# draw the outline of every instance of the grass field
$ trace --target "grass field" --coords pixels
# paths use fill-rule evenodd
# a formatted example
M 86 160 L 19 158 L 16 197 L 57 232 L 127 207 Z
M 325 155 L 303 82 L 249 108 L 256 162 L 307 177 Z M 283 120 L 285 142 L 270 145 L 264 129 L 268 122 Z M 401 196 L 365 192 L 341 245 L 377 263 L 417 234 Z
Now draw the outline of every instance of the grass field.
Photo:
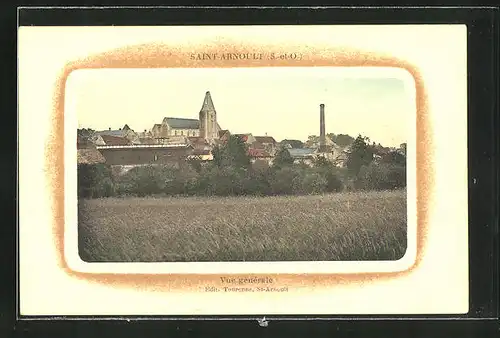
M 158 198 L 116 198 L 79 200 L 79 250 L 81 258 L 86 261 L 128 262 L 189 261 L 251 261 L 302 260 L 394 260 L 402 257 L 406 249 L 406 192 L 402 190 L 387 192 L 359 192 L 312 196 L 251 197 L 204 198 L 196 197 L 176 198 L 172 197 Z

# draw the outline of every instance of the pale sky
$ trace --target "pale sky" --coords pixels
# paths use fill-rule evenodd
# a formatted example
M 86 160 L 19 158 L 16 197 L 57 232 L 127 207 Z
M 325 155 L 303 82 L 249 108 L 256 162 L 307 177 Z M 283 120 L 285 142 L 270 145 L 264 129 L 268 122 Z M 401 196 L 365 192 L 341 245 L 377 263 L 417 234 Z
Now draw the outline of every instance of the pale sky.
M 415 127 L 415 87 L 408 74 L 396 69 L 379 69 L 356 67 L 347 68 L 339 67 L 275 67 L 271 68 L 163 69 L 104 69 L 75 71 L 70 77 L 66 93 L 68 99 L 75 100 L 73 104 L 77 111 L 78 127 L 99 130 L 121 128 L 125 123 L 138 132 L 151 129 L 155 123 L 161 123 L 164 117 L 198 118 L 206 91 L 210 91 L 217 114 L 217 119 L 222 129 L 229 129 L 231 133 L 251 133 L 255 136 L 268 134 L 278 141 L 285 139 L 299 139 L 305 141 L 309 135 L 319 135 L 319 104 L 325 104 L 326 133 L 348 134 L 354 137 L 361 134 L 386 146 L 396 146 L 407 141 L 410 127 Z

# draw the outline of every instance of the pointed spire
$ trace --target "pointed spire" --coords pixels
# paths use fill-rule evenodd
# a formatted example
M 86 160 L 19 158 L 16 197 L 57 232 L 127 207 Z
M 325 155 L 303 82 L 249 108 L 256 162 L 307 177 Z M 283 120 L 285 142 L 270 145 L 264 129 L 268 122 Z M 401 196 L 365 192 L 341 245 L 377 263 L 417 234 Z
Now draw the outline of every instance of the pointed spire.
M 215 110 L 210 93 L 211 92 L 207 91 L 205 96 L 201 110 L 206 112 L 209 111 L 215 111 Z

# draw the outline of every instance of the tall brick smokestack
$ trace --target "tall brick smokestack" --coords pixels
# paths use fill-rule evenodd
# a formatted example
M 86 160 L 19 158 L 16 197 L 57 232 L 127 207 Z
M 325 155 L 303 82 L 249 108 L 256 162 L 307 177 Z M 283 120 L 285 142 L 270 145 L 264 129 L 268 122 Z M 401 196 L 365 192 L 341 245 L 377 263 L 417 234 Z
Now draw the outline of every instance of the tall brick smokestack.
M 326 143 L 325 126 L 325 114 L 324 109 L 325 105 L 324 104 L 320 104 L 320 150 L 324 150 L 325 148 Z

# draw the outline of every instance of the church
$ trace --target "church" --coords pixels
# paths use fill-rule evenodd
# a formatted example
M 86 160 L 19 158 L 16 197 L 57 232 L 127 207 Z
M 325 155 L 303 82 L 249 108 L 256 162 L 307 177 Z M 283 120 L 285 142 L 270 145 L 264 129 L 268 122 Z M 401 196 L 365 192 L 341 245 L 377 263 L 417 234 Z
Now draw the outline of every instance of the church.
M 169 140 L 181 139 L 194 137 L 204 139 L 208 144 L 213 144 L 219 137 L 219 133 L 221 129 L 217 121 L 217 114 L 209 91 L 207 91 L 200 111 L 198 119 L 181 118 L 171 117 L 165 117 L 161 124 L 155 124 L 151 130 L 152 137 L 156 139 L 158 143 L 164 143 Z

